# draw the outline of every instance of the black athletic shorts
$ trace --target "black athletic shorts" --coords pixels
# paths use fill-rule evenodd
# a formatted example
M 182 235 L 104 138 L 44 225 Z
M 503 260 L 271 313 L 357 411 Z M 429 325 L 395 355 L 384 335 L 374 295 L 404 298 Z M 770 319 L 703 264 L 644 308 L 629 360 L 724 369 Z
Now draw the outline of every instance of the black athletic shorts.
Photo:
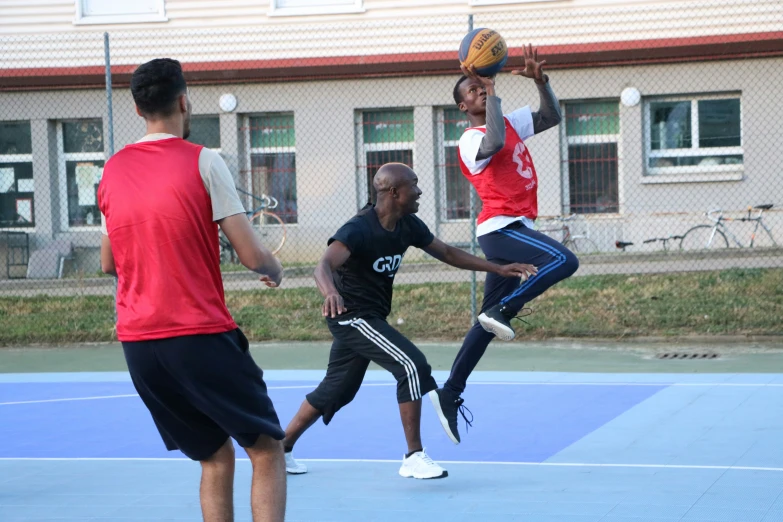
M 316 389 L 306 396 L 309 403 L 322 414 L 324 423 L 328 424 L 336 412 L 353 400 L 361 385 L 370 361 L 374 362 L 393 374 L 397 381 L 397 398 L 399 403 L 418 400 L 437 387 L 425 355 L 407 338 L 387 323 L 385 319 L 377 317 L 359 317 L 347 315 L 335 319 L 327 318 L 327 324 L 334 338 L 330 353 L 326 376 Z
M 168 450 L 179 449 L 192 460 L 203 460 L 211 456 L 232 436 L 243 448 L 253 446 L 261 434 L 280 440 L 285 437 L 263 379 L 263 372 L 255 363 L 250 354 L 248 341 L 240 329 L 224 333 L 186 336 L 155 340 L 122 343 L 125 356 L 133 384 L 150 412 Z

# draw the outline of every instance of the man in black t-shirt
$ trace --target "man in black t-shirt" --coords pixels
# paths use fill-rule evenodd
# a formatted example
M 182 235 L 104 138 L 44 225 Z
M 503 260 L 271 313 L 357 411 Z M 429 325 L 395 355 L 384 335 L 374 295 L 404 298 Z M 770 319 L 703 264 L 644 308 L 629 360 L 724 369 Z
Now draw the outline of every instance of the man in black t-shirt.
M 307 468 L 293 458 L 292 449 L 299 437 L 321 417 L 327 425 L 338 410 L 353 400 L 371 361 L 390 371 L 397 379 L 397 395 L 407 448 L 399 474 L 404 477 L 427 479 L 447 477 L 448 473 L 424 452 L 420 433 L 421 399 L 427 393 L 437 408 L 436 384 L 423 352 L 385 321 L 391 308 L 394 279 L 408 246 L 418 247 L 439 260 L 458 268 L 490 272 L 506 277 L 520 277 L 524 280 L 537 272 L 534 266 L 522 264 L 497 265 L 450 246 L 435 238 L 426 225 L 416 216 L 421 192 L 416 174 L 403 163 L 391 163 L 381 166 L 372 181 L 378 194 L 376 206 L 364 209 L 340 228 L 329 240 L 327 249 L 315 270 L 317 286 L 325 298 L 322 310 L 334 339 L 325 378 L 314 391 L 307 395 L 295 417 L 288 425 L 284 442 L 287 472 L 294 474 L 305 473 Z

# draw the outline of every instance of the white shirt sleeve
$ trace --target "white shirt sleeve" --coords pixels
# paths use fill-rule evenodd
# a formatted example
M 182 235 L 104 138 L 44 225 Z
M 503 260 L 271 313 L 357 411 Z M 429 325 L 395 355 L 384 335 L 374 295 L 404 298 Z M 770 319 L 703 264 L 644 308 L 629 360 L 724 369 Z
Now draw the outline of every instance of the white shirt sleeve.
M 510 122 L 512 126 L 523 141 L 535 134 L 531 109 L 527 106 L 520 108 L 505 116 Z
M 204 147 L 199 156 L 199 170 L 203 181 L 212 203 L 213 221 L 218 221 L 226 217 L 246 212 L 237 193 L 233 178 L 224 160 L 217 152 Z
M 106 223 L 106 219 L 102 212 L 100 213 L 101 219 L 101 230 L 102 234 L 108 236 L 108 232 Z
M 459 143 L 459 152 L 462 160 L 472 175 L 480 174 L 484 170 L 491 160 L 491 157 L 480 160 L 476 160 L 481 144 L 483 138 L 485 134 L 477 129 L 468 129 L 461 137 Z

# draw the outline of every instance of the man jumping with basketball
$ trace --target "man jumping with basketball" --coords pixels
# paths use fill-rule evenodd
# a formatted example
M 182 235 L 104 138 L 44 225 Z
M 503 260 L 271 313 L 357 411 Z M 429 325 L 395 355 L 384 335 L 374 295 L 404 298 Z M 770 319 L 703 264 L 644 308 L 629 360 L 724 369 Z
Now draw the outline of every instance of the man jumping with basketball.
M 539 91 L 540 109 L 533 113 L 527 105 L 504 116 L 501 109 L 501 100 L 495 94 L 495 78 L 480 77 L 474 69 L 462 66 L 463 75 L 456 83 L 453 94 L 459 109 L 467 115 L 470 125 L 460 139 L 458 148 L 461 171 L 475 188 L 483 204 L 478 220 L 477 234 L 479 243 L 488 260 L 499 264 L 514 263 L 529 263 L 538 267 L 538 274 L 520 284 L 520 280 L 487 275 L 482 306 L 478 321 L 468 333 L 453 364 L 449 378 L 443 387 L 430 394 L 444 429 L 455 444 L 460 442 L 457 423 L 457 414 L 463 402 L 462 395 L 468 378 L 494 337 L 508 341 L 516 336 L 510 323 L 524 305 L 560 281 L 572 275 L 578 269 L 578 260 L 574 254 L 557 241 L 533 229 L 538 213 L 537 202 L 538 179 L 531 156 L 523 140 L 556 126 L 561 120 L 559 104 L 543 71 L 544 60 L 538 62 L 537 51 L 532 45 L 524 49 L 524 69 L 511 71 L 513 75 L 534 79 Z
M 417 216 L 420 192 L 417 175 L 403 163 L 391 163 L 381 166 L 372 181 L 378 195 L 376 205 L 362 210 L 335 233 L 315 271 L 317 285 L 325 299 L 322 311 L 334 339 L 325 378 L 314 391 L 307 395 L 294 419 L 288 425 L 284 442 L 287 472 L 295 474 L 305 473 L 307 468 L 293 458 L 292 449 L 302 434 L 320 418 L 328 425 L 336 412 L 352 401 L 359 389 L 370 361 L 374 362 L 392 373 L 397 381 L 397 397 L 407 448 L 399 473 L 403 477 L 430 479 L 446 477 L 448 473 L 425 454 L 420 435 L 421 397 L 437 388 L 430 366 L 420 350 L 385 321 L 391 309 L 394 278 L 409 245 L 420 248 L 437 259 L 458 268 L 489 272 L 499 278 L 526 279 L 537 272 L 534 266 L 515 263 L 502 265 L 489 262 L 446 244 L 435 237 Z
M 248 342 L 226 308 L 219 262 L 218 225 L 246 267 L 262 275 L 260 280 L 272 288 L 281 284 L 282 264 L 256 239 L 225 163 L 218 153 L 187 141 L 190 126 L 191 104 L 180 62 L 157 58 L 138 67 L 131 77 L 131 91 L 138 113 L 146 122 L 146 135 L 136 143 L 128 145 L 107 161 L 98 193 L 102 222 L 101 264 L 104 272 L 118 276 L 117 309 L 117 335 L 122 344 L 131 379 L 169 451 L 177 449 L 202 465 L 200 497 L 204 522 L 232 522 L 235 457 L 233 438 L 245 449 L 253 466 L 251 500 L 253 522 L 283 522 L 285 517 L 286 481 L 282 443 L 284 434 L 259 369 L 250 354 Z

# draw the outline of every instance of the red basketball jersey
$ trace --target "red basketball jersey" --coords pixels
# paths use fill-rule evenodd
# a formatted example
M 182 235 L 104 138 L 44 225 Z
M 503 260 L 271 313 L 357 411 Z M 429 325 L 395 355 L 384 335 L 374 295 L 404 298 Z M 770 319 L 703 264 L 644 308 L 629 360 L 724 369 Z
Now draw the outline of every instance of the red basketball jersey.
M 538 180 L 531 156 L 523 141 L 506 116 L 504 119 L 506 136 L 504 148 L 492 156 L 484 170 L 477 174 L 472 174 L 459 153 L 458 156 L 462 173 L 473 184 L 482 202 L 483 208 L 477 219 L 479 224 L 497 216 L 518 217 L 526 217 L 533 221 L 538 217 L 537 192 Z M 486 133 L 484 126 L 465 130 Z
M 119 341 L 136 341 L 198 334 L 221 333 L 237 328 L 226 307 L 219 263 L 218 225 L 212 220 L 212 204 L 199 171 L 199 157 L 202 147 L 178 138 L 156 140 L 127 145 L 106 163 L 98 194 L 100 211 L 104 214 L 118 277 L 117 308 L 117 331 Z

